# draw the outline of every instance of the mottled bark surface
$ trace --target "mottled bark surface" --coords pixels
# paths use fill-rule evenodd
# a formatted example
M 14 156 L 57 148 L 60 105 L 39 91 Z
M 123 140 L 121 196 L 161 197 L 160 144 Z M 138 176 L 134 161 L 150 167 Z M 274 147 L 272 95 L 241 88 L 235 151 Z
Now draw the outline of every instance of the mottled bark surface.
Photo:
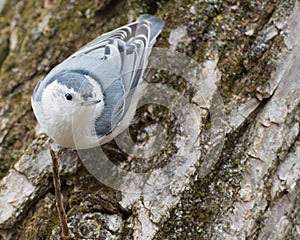
M 165 20 L 166 25 L 155 46 L 163 49 L 154 49 L 150 64 L 151 68 L 146 74 L 146 80 L 155 87 L 147 91 L 158 98 L 165 97 L 164 88 L 168 89 L 169 105 L 164 107 L 156 105 L 143 106 L 138 112 L 129 130 L 134 140 L 144 147 L 151 136 L 146 134 L 158 123 L 165 129 L 160 132 L 167 138 L 163 149 L 146 160 L 138 156 L 129 156 L 119 151 L 115 142 L 104 145 L 104 152 L 115 165 L 132 174 L 118 179 L 107 169 L 104 181 L 100 182 L 87 171 L 88 163 L 82 163 L 82 155 L 72 150 L 62 149 L 60 153 L 62 189 L 70 228 L 76 239 L 300 239 L 300 200 L 299 196 L 300 160 L 299 126 L 300 110 L 300 4 L 298 0 L 249 1 L 144 1 L 81 1 L 11 1 L 5 2 L 0 18 L 0 178 L 0 239 L 59 239 L 60 229 L 55 207 L 48 139 L 44 134 L 36 135 L 36 123 L 30 104 L 30 99 L 35 83 L 52 68 L 84 44 L 101 34 L 133 20 L 143 13 L 153 14 Z M 105 162 L 99 167 L 106 168 Z

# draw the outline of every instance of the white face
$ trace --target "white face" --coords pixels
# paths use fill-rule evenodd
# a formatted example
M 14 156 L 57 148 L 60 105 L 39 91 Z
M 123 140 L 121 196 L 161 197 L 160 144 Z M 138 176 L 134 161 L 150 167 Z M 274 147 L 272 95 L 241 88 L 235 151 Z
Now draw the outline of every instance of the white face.
M 56 81 L 53 82 L 47 86 L 42 95 L 41 102 L 34 104 L 34 110 L 38 120 L 43 130 L 60 145 L 67 147 L 78 148 L 77 145 L 81 145 L 95 140 L 95 120 L 101 113 L 104 107 L 103 94 L 101 89 L 93 79 L 87 78 L 87 79 L 93 86 L 93 92 L 88 94 L 87 93 L 77 92 L 73 89 L 61 84 Z

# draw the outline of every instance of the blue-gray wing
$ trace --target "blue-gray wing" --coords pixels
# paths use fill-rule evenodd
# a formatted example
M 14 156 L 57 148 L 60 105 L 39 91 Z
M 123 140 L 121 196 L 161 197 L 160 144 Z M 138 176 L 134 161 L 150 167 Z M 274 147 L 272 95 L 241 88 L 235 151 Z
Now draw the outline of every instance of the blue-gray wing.
M 96 121 L 96 131 L 98 136 L 104 136 L 112 132 L 121 121 L 130 106 L 134 92 L 134 89 L 138 86 L 142 79 L 143 72 L 146 67 L 149 54 L 157 36 L 161 31 L 164 25 L 163 21 L 152 16 L 148 15 L 142 15 L 136 22 L 132 23 L 101 36 L 85 46 L 73 55 L 77 56 L 83 54 L 89 57 L 105 59 L 99 66 L 90 72 L 90 76 L 97 80 L 101 84 L 104 91 L 104 100 L 105 106 L 103 111 Z
M 164 22 L 157 18 L 147 14 L 141 16 L 134 22 L 102 35 L 84 46 L 68 58 L 73 58 L 82 54 L 91 58 L 106 60 L 106 63 L 99 64 L 97 68 L 93 69 L 93 73 L 100 74 L 105 68 L 105 73 L 110 75 L 113 73 L 117 73 L 121 76 L 125 91 L 126 92 L 130 91 L 131 88 L 137 86 L 138 82 L 139 82 L 141 73 L 136 71 L 146 68 L 147 60 L 151 50 L 151 48 L 155 42 L 156 38 L 159 34 L 164 26 Z M 107 81 L 103 80 L 105 86 L 110 83 L 110 79 Z

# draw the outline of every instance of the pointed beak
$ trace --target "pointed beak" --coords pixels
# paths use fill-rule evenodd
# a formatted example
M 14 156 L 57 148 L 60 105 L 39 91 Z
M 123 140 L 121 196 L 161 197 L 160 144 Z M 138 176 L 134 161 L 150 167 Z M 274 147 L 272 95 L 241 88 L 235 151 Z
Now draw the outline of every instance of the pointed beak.
M 82 101 L 82 105 L 87 106 L 94 105 L 101 102 L 102 101 L 98 99 L 88 98 L 83 102 Z

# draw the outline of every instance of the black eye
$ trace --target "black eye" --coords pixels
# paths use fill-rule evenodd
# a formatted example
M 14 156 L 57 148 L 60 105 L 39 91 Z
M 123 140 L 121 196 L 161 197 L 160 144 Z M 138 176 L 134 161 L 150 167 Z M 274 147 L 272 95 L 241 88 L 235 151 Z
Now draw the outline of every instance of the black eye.
M 65 98 L 69 101 L 71 101 L 73 97 L 72 96 L 70 93 L 66 93 L 65 96 Z

